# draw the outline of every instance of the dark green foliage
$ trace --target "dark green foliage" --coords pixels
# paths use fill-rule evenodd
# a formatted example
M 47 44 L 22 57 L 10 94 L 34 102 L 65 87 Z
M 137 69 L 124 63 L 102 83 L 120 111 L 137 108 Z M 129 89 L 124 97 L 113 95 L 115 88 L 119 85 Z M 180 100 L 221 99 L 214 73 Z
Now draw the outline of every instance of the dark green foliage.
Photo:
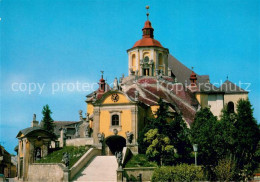
M 42 125 L 43 129 L 44 129 L 52 133 L 54 132 L 54 126 L 53 119 L 51 117 L 52 112 L 51 111 L 48 105 L 44 106 L 42 111 L 43 117 L 43 118 L 41 122 L 43 123 Z
M 159 107 L 155 115 L 155 118 L 150 118 L 147 125 L 145 127 L 140 133 L 138 140 L 139 146 L 139 153 L 146 153 L 149 146 L 149 153 L 152 154 L 152 148 L 157 148 L 158 153 L 153 154 L 148 157 L 155 156 L 149 159 L 155 160 L 161 165 L 161 161 L 164 165 L 170 165 L 189 161 L 190 157 L 190 153 L 192 150 L 190 142 L 188 138 L 189 134 L 189 130 L 186 124 L 183 120 L 181 115 L 178 113 L 168 112 L 169 105 L 161 99 L 158 100 Z M 147 136 L 144 135 L 151 129 L 156 129 L 157 131 L 156 137 L 154 137 L 154 142 L 157 141 L 156 145 L 151 140 L 147 140 Z M 159 146 L 164 144 L 167 150 L 159 150 L 159 148 L 164 148 L 164 146 Z M 170 148 L 172 145 L 175 150 L 171 150 L 173 152 L 170 152 Z M 169 138 L 171 142 L 162 142 Z M 164 156 L 162 160 L 160 156 Z M 157 140 L 161 138 L 162 140 Z
M 198 144 L 198 163 L 207 166 L 211 165 L 215 165 L 217 163 L 218 155 L 218 149 L 219 141 L 222 137 L 220 131 L 218 127 L 217 119 L 211 112 L 209 108 L 204 108 L 197 112 L 193 123 L 191 126 L 191 137 L 192 143 L 197 144 Z
M 201 167 L 192 165 L 184 164 L 180 164 L 182 165 L 172 166 L 165 166 L 155 169 L 154 174 L 153 172 L 152 180 L 153 182 L 164 181 L 179 181 L 181 182 L 202 181 L 204 180 L 203 171 Z
M 257 152 L 256 154 L 258 144 L 260 139 L 260 131 L 256 121 L 254 117 L 253 116 L 253 110 L 249 100 L 245 100 L 241 99 L 238 101 L 237 108 L 237 115 L 236 120 L 234 124 L 235 130 L 234 135 L 234 139 L 235 139 L 233 152 L 235 157 L 237 171 L 242 171 L 242 175 L 236 176 L 238 177 L 236 178 L 241 177 L 240 179 L 247 179 L 251 177 L 252 177 L 254 171 L 257 167 Z
M 38 163 L 62 163 L 63 154 L 64 152 L 68 152 L 70 158 L 70 162 L 69 167 L 70 169 L 88 150 L 89 149 L 84 146 L 76 147 L 71 146 L 67 146 L 63 148 L 50 154 L 38 161 L 35 162 Z
M 133 155 L 132 157 L 127 163 L 125 167 L 127 168 L 136 167 L 157 167 L 157 164 L 154 162 L 147 161 L 149 160 L 147 159 L 146 155 L 142 154 L 136 154 L 138 155 Z
M 248 99 L 246 100 L 240 99 L 237 104 L 237 112 L 235 113 L 229 112 L 226 106 L 223 108 L 220 121 L 211 113 L 209 108 L 204 108 L 197 112 L 194 122 L 191 126 L 191 137 L 192 143 L 198 143 L 198 162 L 204 166 L 208 175 L 208 180 L 224 180 L 219 178 L 220 172 L 216 172 L 216 167 L 220 165 L 228 167 L 228 165 L 234 165 L 234 171 L 232 168 L 232 177 L 228 176 L 234 180 L 246 180 L 252 177 L 253 172 L 257 167 L 257 162 L 259 160 L 257 152 L 256 153 L 260 135 L 259 128 L 256 121 L 253 116 L 253 109 Z M 232 163 L 224 163 L 225 159 Z M 223 175 L 225 171 L 220 171 Z M 222 168 L 219 166 L 218 171 Z

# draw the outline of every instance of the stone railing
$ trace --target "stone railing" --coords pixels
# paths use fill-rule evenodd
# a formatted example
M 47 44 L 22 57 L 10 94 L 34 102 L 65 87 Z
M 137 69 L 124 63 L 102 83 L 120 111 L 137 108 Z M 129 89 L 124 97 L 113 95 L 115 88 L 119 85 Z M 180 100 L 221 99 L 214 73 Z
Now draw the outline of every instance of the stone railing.
M 70 169 L 66 168 L 64 164 L 60 163 L 37 163 L 31 164 L 29 165 L 28 176 L 28 181 L 33 182 L 37 181 L 38 182 L 67 182 L 71 181 L 80 170 L 90 162 L 92 158 L 96 156 L 101 155 L 101 150 L 99 149 L 90 148 Z
M 101 155 L 101 150 L 99 149 L 94 148 L 90 148 L 71 168 L 70 171 L 70 175 L 69 179 L 72 180 L 80 170 L 90 162 L 92 158 L 94 158 L 96 156 Z

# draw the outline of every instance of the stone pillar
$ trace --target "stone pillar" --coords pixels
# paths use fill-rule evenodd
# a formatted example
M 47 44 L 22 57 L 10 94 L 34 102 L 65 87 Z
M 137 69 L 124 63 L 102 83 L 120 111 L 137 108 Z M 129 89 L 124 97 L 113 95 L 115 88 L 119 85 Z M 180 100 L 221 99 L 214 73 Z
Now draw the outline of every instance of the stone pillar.
M 137 142 L 138 130 L 138 117 L 137 113 L 138 115 L 138 109 L 136 105 L 135 107 L 131 109 L 131 114 L 132 126 L 132 130 L 134 135 L 132 143 L 135 144 Z
M 26 181 L 27 180 L 28 166 L 28 152 L 30 152 L 26 150 L 26 145 L 28 141 L 27 142 L 27 138 L 25 138 L 22 140 L 23 144 L 23 172 L 22 177 L 23 181 Z
M 94 144 L 97 145 L 99 144 L 99 142 L 97 134 L 99 133 L 100 129 L 100 109 L 99 107 L 95 107 L 94 109 L 93 124 L 93 134 Z
M 64 130 L 62 127 L 60 130 L 60 147 L 63 148 L 64 146 Z
M 21 176 L 20 171 L 21 169 L 21 165 L 20 167 L 21 163 L 21 158 L 20 160 L 21 150 L 22 150 L 21 147 L 21 142 L 23 141 L 19 140 L 18 145 L 18 149 L 17 164 L 18 164 L 17 167 L 17 174 L 18 180 Z

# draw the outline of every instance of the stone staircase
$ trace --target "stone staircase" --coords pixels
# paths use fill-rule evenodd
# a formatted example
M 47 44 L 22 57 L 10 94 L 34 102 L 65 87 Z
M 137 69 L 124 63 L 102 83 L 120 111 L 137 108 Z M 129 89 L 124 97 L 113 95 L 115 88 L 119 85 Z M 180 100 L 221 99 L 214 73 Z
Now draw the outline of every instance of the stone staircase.
M 74 182 L 116 182 L 117 175 L 116 172 L 118 165 L 115 156 L 96 156 L 91 162 L 91 163 L 84 168 L 75 178 Z

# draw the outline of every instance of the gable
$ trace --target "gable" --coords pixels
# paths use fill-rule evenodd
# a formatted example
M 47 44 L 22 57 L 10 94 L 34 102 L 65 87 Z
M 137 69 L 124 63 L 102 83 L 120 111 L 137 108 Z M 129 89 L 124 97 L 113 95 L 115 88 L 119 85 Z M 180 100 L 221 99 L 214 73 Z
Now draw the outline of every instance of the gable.
M 131 103 L 131 102 L 128 97 L 123 94 L 118 92 L 113 92 L 111 93 L 105 97 L 102 103 L 103 104 L 122 104 Z

